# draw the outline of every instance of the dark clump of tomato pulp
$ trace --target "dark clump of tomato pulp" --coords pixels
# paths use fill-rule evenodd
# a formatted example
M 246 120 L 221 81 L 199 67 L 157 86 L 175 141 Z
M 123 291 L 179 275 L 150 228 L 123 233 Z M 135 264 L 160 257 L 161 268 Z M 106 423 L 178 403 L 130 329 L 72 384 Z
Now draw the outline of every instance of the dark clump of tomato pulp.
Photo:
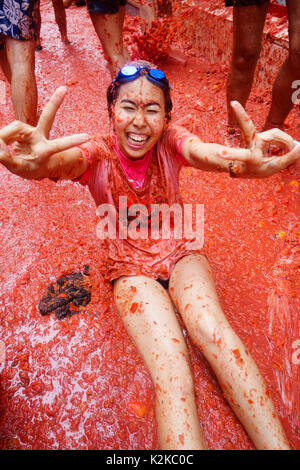
M 3 343 L 0 370 L 0 449 L 158 449 L 158 444 L 154 410 L 154 393 L 149 374 L 124 328 L 113 303 L 110 285 L 103 276 L 106 253 L 96 235 L 95 205 L 87 189 L 67 181 L 56 184 L 48 180 L 38 182 L 21 180 L 1 167 L 0 222 L 1 226 L 0 265 L 1 294 L 0 331 Z M 265 377 L 293 448 L 299 448 L 299 395 L 296 388 L 299 377 L 297 350 L 299 326 L 299 212 L 300 168 L 298 164 L 266 180 L 231 180 L 228 175 L 205 173 L 192 169 L 182 170 L 181 186 L 184 201 L 203 203 L 205 208 L 205 249 L 213 270 L 221 302 L 227 317 L 250 351 Z M 40 109 L 58 85 L 68 84 L 69 92 L 57 116 L 51 137 L 86 131 L 94 135 L 109 131 L 105 97 L 105 91 L 110 79 L 99 43 L 84 9 L 72 8 L 67 11 L 70 46 L 61 45 L 51 3 L 42 2 L 42 28 L 43 50 L 35 57 Z M 164 63 L 163 67 L 172 85 L 174 106 L 173 121 L 179 120 L 207 141 L 224 143 L 226 128 L 225 82 L 226 72 L 183 44 L 178 45 L 188 58 L 186 66 Z M 213 449 L 250 449 L 254 447 L 228 405 L 208 364 L 192 342 L 182 324 L 191 358 L 199 417 L 208 446 Z M 80 271 L 87 263 L 90 267 L 91 300 L 80 313 L 59 321 L 52 315 L 41 316 L 37 307 L 45 289 L 61 277 Z M 270 88 L 261 99 L 254 88 L 247 107 L 258 126 L 262 127 L 271 97 Z M 299 110 L 296 106 L 288 118 L 289 132 L 299 140 Z M 1 127 L 14 119 L 9 97 L 1 112 Z M 136 29 L 136 19 L 127 18 L 124 38 L 136 53 L 136 46 L 125 32 Z
M 89 282 L 89 267 L 87 264 L 82 273 L 81 271 L 62 276 L 54 283 L 47 287 L 47 289 L 39 303 L 39 310 L 42 315 L 47 315 L 53 312 L 55 313 L 55 317 L 60 320 L 66 317 L 70 317 L 80 312 L 91 300 L 91 296 Z

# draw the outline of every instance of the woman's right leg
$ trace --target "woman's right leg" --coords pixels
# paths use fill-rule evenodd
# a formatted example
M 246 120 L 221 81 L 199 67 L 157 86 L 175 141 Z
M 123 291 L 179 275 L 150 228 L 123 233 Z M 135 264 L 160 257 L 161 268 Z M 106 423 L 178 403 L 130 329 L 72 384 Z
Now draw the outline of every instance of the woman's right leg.
M 205 446 L 198 418 L 195 402 L 193 381 L 190 369 L 187 348 L 170 299 L 167 293 L 157 281 L 144 276 L 132 276 L 130 277 L 122 277 L 115 281 L 113 289 L 115 302 L 127 330 L 137 347 L 149 370 L 155 389 L 155 408 L 159 439 L 161 449 L 204 449 Z

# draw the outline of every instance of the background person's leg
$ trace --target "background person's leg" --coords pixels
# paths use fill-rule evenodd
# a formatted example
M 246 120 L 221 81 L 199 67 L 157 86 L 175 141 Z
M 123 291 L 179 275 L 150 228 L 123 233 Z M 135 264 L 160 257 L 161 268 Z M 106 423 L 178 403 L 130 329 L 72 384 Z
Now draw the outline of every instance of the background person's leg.
M 290 449 L 271 399 L 268 394 L 264 381 L 255 363 L 239 338 L 230 326 L 221 308 L 215 287 L 213 277 L 207 259 L 200 255 L 186 256 L 177 263 L 171 276 L 169 289 L 173 300 L 179 311 L 192 338 L 209 362 L 217 377 L 226 397 L 232 408 L 248 433 L 257 449 Z
M 6 37 L 6 44 L 7 56 L 11 72 L 11 97 L 15 113 L 16 119 L 35 126 L 37 119 L 37 88 L 35 76 L 35 53 L 36 41 L 32 40 L 25 41 L 13 39 L 9 37 Z
M 256 66 L 261 50 L 263 30 L 269 1 L 261 5 L 239 6 L 233 6 L 233 43 L 231 63 L 228 75 L 226 88 L 227 96 L 228 126 L 237 126 L 238 124 L 235 116 L 230 105 L 230 101 L 237 100 L 245 107 L 248 98 L 251 90 Z
M 139 9 L 139 15 L 142 21 L 141 28 L 142 32 L 143 32 L 150 26 L 152 22 L 155 17 L 155 11 L 154 0 L 145 0 L 143 3 L 138 0 L 131 0 L 130 3 L 134 6 Z
M 300 79 L 300 4 L 299 0 L 287 0 L 287 5 L 289 25 L 289 53 L 288 57 L 283 64 L 275 81 L 273 86 L 271 107 L 266 121 L 265 128 L 268 129 L 274 127 L 281 127 L 293 106 L 292 95 L 295 91 L 292 87 L 293 82 Z
M 61 37 L 63 43 L 67 44 L 71 41 L 68 40 L 67 31 L 67 22 L 65 8 L 63 2 L 63 0 L 52 0 L 55 15 L 55 19 L 59 29 Z
M 40 7 L 40 3 L 39 1 L 39 6 L 37 10 L 36 11 L 36 31 L 37 35 L 36 46 L 36 50 L 38 51 L 42 50 L 41 40 L 40 36 L 41 26 L 41 18 Z
M 70 7 L 74 2 L 74 0 L 63 0 L 64 8 L 66 8 L 66 9 Z
M 161 449 L 204 449 L 204 444 L 195 403 L 193 379 L 190 371 L 188 353 L 181 329 L 176 318 L 171 301 L 167 293 L 157 281 L 144 276 L 135 276 L 131 277 L 123 277 L 114 282 L 114 299 L 128 333 L 135 343 L 150 372 L 156 393 L 155 408 L 159 439 Z
M 112 76 L 114 77 L 118 71 L 124 64 L 131 59 L 123 41 L 123 26 L 125 14 L 125 6 L 119 6 L 118 12 L 111 14 L 106 14 L 96 13 L 89 9 L 89 13 L 93 24 L 102 46 L 106 60 L 107 60 L 109 69 Z
M 11 83 L 11 73 L 10 68 L 7 57 L 6 49 L 5 44 L 3 48 L 2 46 L 0 49 L 0 65 L 5 76 L 8 82 Z

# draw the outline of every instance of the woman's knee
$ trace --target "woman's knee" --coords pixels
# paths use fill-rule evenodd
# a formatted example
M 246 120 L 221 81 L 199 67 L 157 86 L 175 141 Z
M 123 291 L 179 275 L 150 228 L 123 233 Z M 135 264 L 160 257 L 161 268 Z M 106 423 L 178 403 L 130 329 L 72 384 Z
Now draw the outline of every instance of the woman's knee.
M 206 257 L 200 254 L 193 255 L 189 255 L 182 258 L 178 261 L 170 277 L 169 288 L 169 292 L 172 299 L 177 308 L 179 307 L 180 300 L 184 294 L 189 295 L 191 291 L 198 283 L 208 279 L 213 282 L 212 272 Z
M 175 400 L 182 400 L 183 402 L 189 399 L 194 396 L 194 384 L 192 375 L 190 367 L 187 364 L 176 364 L 176 372 L 174 375 L 174 367 L 170 368 L 169 374 L 163 376 L 161 381 L 160 378 L 160 371 L 154 380 L 154 385 L 157 393 L 161 393 L 163 395 L 169 394 Z M 167 389 L 163 389 L 160 385 L 162 381 L 167 387 Z
M 190 334 L 197 343 L 201 347 L 200 341 L 206 344 L 213 342 L 219 343 L 223 332 L 229 333 L 230 328 L 220 304 L 213 277 L 209 264 L 205 256 L 199 255 L 184 257 L 176 266 L 172 274 L 170 281 L 170 294 L 173 301 L 180 313 Z
M 158 293 L 160 296 L 165 294 L 164 290 L 160 284 L 156 280 L 143 275 L 138 276 L 123 276 L 117 279 L 113 283 L 113 289 L 114 299 L 117 307 L 120 312 L 126 313 L 126 310 L 133 312 L 135 307 L 134 307 L 132 302 L 136 299 L 140 301 L 144 298 L 147 303 L 147 299 L 153 295 L 157 296 Z

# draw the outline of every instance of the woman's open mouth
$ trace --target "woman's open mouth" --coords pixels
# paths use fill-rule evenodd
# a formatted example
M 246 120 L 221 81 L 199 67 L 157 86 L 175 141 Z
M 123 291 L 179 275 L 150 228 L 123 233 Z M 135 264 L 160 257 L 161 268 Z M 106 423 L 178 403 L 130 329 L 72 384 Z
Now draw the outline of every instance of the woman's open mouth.
M 126 133 L 127 141 L 128 145 L 133 148 L 141 148 L 147 143 L 150 138 L 151 137 L 145 134 L 140 134 L 129 132 L 130 133 Z

